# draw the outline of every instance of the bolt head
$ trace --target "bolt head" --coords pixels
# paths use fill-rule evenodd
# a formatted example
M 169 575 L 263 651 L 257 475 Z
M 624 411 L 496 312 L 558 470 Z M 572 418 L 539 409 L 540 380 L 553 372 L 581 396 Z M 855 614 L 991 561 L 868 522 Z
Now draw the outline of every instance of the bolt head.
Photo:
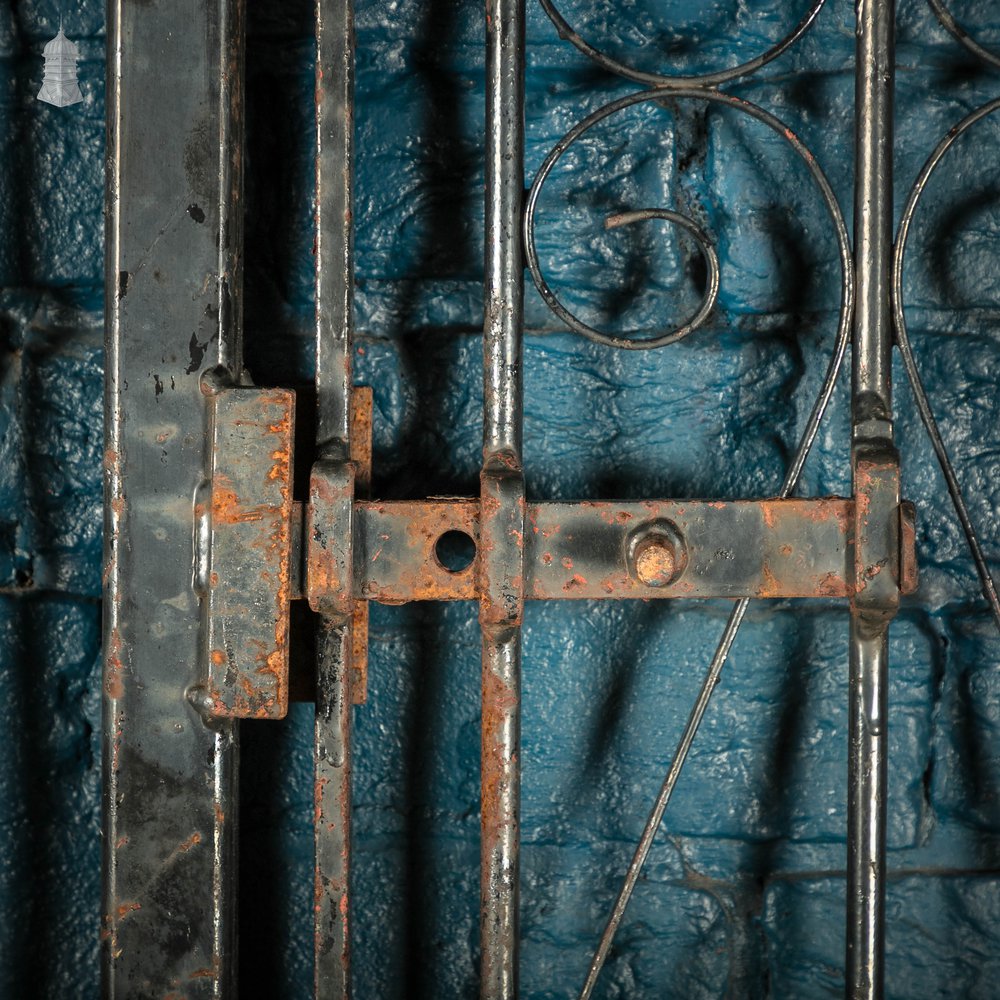
M 680 577 L 687 565 L 687 552 L 683 538 L 673 521 L 658 521 L 651 525 L 643 526 L 631 536 L 628 547 L 627 558 L 629 571 L 633 578 L 645 586 L 657 588 L 669 586 Z
M 676 555 L 669 541 L 659 538 L 650 538 L 641 543 L 637 548 L 635 559 L 636 574 L 640 582 L 648 586 L 665 586 L 674 578 L 676 569 Z

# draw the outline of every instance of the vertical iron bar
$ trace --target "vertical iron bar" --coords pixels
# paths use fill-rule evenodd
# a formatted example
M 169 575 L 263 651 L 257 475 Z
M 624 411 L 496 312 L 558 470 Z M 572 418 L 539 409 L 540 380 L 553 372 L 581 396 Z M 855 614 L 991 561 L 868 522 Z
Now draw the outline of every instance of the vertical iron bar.
M 346 1000 L 350 993 L 349 886 L 350 864 L 351 752 L 350 740 L 351 702 L 348 686 L 351 644 L 350 621 L 323 616 L 320 621 L 317 643 L 317 669 L 314 759 L 315 763 L 315 801 L 314 994 L 317 1000 Z
M 484 625 L 483 648 L 482 804 L 481 881 L 481 997 L 485 1000 L 510 1000 L 517 996 L 518 984 L 520 761 L 520 629 L 492 630 Z
M 850 1000 L 874 1000 L 883 996 L 884 966 L 885 810 L 887 787 L 886 717 L 887 707 L 888 663 L 887 625 L 869 635 L 856 613 L 852 616 L 850 661 L 848 830 L 847 993 Z
M 315 245 L 316 321 L 317 459 L 347 464 L 350 450 L 350 397 L 352 378 L 353 292 L 354 21 L 352 0 L 316 0 L 316 241 Z M 350 994 L 349 879 L 350 865 L 351 753 L 350 739 L 351 701 L 349 686 L 352 644 L 350 615 L 324 612 L 318 626 L 314 752 L 314 994 L 317 1000 L 345 1000 Z
M 853 418 L 855 439 L 891 441 L 891 266 L 893 235 L 893 183 L 892 176 L 895 5 L 893 0 L 857 0 L 855 259 L 856 281 L 853 382 Z
M 876 1000 L 883 996 L 884 970 L 887 762 L 888 627 L 899 600 L 893 573 L 893 546 L 897 539 L 892 518 L 898 515 L 898 460 L 893 443 L 891 384 L 892 339 L 890 285 L 892 246 L 893 183 L 892 178 L 895 0 L 857 0 L 855 251 L 856 297 L 853 350 L 852 466 L 857 513 L 855 528 L 856 595 L 852 603 L 849 694 L 849 764 L 846 971 L 846 995 L 853 1000 Z
M 318 459 L 348 461 L 352 372 L 353 306 L 353 265 L 354 83 L 354 21 L 353 0 L 316 0 L 317 61 L 316 68 L 316 187 L 315 216 L 316 346 L 317 436 Z
M 523 197 L 525 0 L 487 0 L 487 125 L 484 354 L 484 438 L 481 527 L 479 558 L 482 633 L 481 994 L 483 1000 L 513 1000 L 518 990 L 521 638 L 523 583 L 524 486 L 522 463 L 522 382 L 523 262 L 521 223 Z
M 522 417 L 522 344 L 524 272 L 521 225 L 524 190 L 524 84 L 525 0 L 488 0 L 486 7 L 487 29 L 487 81 L 486 268 L 484 344 L 485 373 L 484 390 L 484 466 L 499 464 L 507 469 L 521 467 Z
M 179 992 L 190 998 L 235 998 L 236 808 L 237 726 L 224 720 L 207 725 L 184 689 L 194 692 L 201 677 L 199 600 L 192 581 L 195 494 L 207 475 L 208 408 L 201 390 L 201 374 L 222 365 L 235 380 L 242 370 L 240 323 L 242 228 L 239 209 L 242 184 L 243 0 L 183 0 L 160 6 L 111 0 L 108 4 L 108 149 L 107 168 L 104 717 L 104 798 L 103 993 L 105 997 L 163 996 Z

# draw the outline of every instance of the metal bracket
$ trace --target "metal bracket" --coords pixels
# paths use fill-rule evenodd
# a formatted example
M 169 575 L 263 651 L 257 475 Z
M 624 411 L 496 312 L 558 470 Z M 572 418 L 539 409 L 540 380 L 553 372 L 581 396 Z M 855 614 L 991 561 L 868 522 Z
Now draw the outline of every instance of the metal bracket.
M 524 517 L 524 595 L 527 600 L 706 598 L 845 598 L 854 595 L 855 505 L 851 499 L 825 498 L 720 502 L 666 500 L 527 504 Z M 415 600 L 460 600 L 481 598 L 483 553 L 466 568 L 451 571 L 441 563 L 436 547 L 445 534 L 460 531 L 479 545 L 481 517 L 480 500 L 451 498 L 408 502 L 356 502 L 354 514 L 354 597 L 393 605 Z M 913 593 L 917 584 L 911 505 L 898 505 L 906 526 L 893 541 L 898 547 L 887 575 L 906 593 Z
M 862 443 L 856 446 L 854 457 L 856 502 L 855 507 L 854 588 L 853 605 L 862 616 L 873 624 L 890 619 L 896 614 L 905 577 L 915 574 L 915 561 L 910 558 L 907 548 L 912 548 L 914 532 L 904 528 L 904 520 L 913 505 L 904 505 L 900 499 L 900 471 L 898 455 L 893 447 L 884 444 L 870 445 Z
M 312 610 L 330 617 L 347 617 L 352 611 L 352 576 L 354 541 L 354 469 L 351 464 L 321 461 L 314 464 L 311 475 L 309 503 L 305 511 L 306 596 Z
M 200 490 L 195 504 L 196 546 L 195 588 L 202 599 L 204 627 L 204 684 L 190 693 L 202 713 L 211 717 L 271 719 L 284 718 L 288 707 L 289 633 L 291 586 L 292 480 L 295 397 L 294 391 L 236 386 L 212 391 L 209 397 L 211 432 L 211 480 Z
M 293 392 L 236 387 L 213 394 L 212 477 L 207 501 L 196 505 L 204 564 L 197 574 L 206 612 L 206 685 L 202 694 L 207 712 L 214 717 L 281 718 L 287 710 L 289 600 L 305 597 L 314 611 L 354 622 L 356 676 L 352 678 L 353 701 L 363 701 L 367 602 L 481 600 L 497 570 L 480 544 L 484 501 L 473 497 L 386 502 L 359 500 L 355 491 L 370 480 L 371 391 L 356 392 L 354 410 L 361 446 L 355 462 L 316 462 L 311 473 L 308 504 L 291 503 Z M 524 565 L 512 579 L 510 608 L 495 607 L 498 623 L 520 616 L 520 593 L 527 600 L 710 598 L 847 598 L 873 614 L 892 614 L 897 593 L 914 593 L 917 584 L 913 506 L 898 501 L 898 466 L 870 455 L 859 459 L 859 481 L 871 486 L 857 498 L 779 499 L 728 502 L 667 500 L 527 504 L 505 530 L 515 533 Z M 441 561 L 437 545 L 451 532 L 465 533 L 476 547 L 475 557 L 464 567 L 450 568 Z M 869 523 L 899 525 L 884 538 L 871 536 Z M 485 502 L 489 508 L 503 509 L 493 491 Z M 292 553 L 292 538 L 301 539 L 302 552 Z

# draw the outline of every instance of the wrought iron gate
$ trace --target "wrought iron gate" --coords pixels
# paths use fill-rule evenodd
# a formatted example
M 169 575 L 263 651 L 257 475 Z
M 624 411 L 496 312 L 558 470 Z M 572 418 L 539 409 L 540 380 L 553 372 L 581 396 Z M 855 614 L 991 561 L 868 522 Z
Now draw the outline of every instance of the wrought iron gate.
M 815 0 L 786 38 L 762 55 L 727 71 L 681 79 L 629 67 L 578 34 L 551 0 L 540 1 L 562 37 L 601 67 L 647 88 L 612 101 L 578 122 L 553 149 L 525 192 L 525 0 L 488 0 L 483 461 L 479 497 L 386 502 L 370 499 L 372 394 L 352 384 L 354 19 L 350 0 L 316 3 L 316 435 L 311 448 L 295 438 L 295 393 L 252 385 L 242 361 L 242 232 L 244 17 L 243 0 L 183 0 L 163 6 L 109 2 L 105 712 L 105 989 L 107 996 L 236 996 L 235 941 L 238 719 L 280 719 L 289 707 L 290 602 L 304 599 L 315 614 L 315 997 L 346 998 L 350 980 L 351 722 L 354 706 L 366 702 L 367 602 L 477 600 L 482 633 L 481 996 L 496 1000 L 518 995 L 521 620 L 525 601 L 726 597 L 734 605 L 580 994 L 590 996 L 737 632 L 753 599 L 842 598 L 851 610 L 847 994 L 855 998 L 881 996 L 883 983 L 888 632 L 901 596 L 916 590 L 914 511 L 901 498 L 891 390 L 891 351 L 897 343 L 998 623 L 1000 604 L 924 392 L 906 333 L 901 280 L 909 227 L 930 174 L 962 132 L 1000 107 L 1000 98 L 965 118 L 935 149 L 912 191 L 894 241 L 892 210 L 895 4 L 889 0 L 859 0 L 856 9 L 856 163 L 853 242 L 824 169 L 781 119 L 725 89 L 770 63 L 807 34 L 825 2 Z M 803 162 L 828 210 L 842 272 L 839 324 L 822 385 L 778 496 L 761 500 L 526 501 L 522 448 L 522 346 L 525 271 L 562 325 L 613 350 L 663 348 L 697 332 L 717 306 L 721 275 L 713 238 L 698 221 L 673 209 L 638 207 L 608 217 L 608 228 L 666 221 L 693 240 L 704 260 L 704 298 L 690 320 L 646 337 L 603 332 L 574 315 L 547 280 L 536 237 L 539 202 L 548 179 L 581 138 L 610 117 L 637 106 L 697 102 L 746 114 L 783 139 Z M 796 488 L 852 343 L 851 497 L 796 498 Z M 463 568 L 447 568 L 437 544 L 450 532 L 473 539 L 476 556 Z M 965 33 L 937 0 L 929 0 L 941 22 L 977 57 L 1000 64 Z M 295 497 L 293 464 L 310 467 L 307 494 Z

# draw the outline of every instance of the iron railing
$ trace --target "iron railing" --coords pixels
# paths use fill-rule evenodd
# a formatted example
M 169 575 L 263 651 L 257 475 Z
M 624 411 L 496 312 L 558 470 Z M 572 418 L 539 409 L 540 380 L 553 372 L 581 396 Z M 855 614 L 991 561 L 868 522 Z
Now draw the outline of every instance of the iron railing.
M 734 605 L 590 966 L 580 997 L 590 997 L 747 609 L 754 598 L 837 597 L 851 604 L 846 991 L 850 998 L 879 998 L 883 991 L 886 853 L 888 631 L 901 595 L 916 588 L 913 512 L 901 499 L 890 374 L 895 339 L 998 623 L 1000 603 L 908 344 L 901 277 L 910 226 L 927 181 L 958 136 L 1000 107 L 998 99 L 967 116 L 935 149 L 914 187 L 893 240 L 894 2 L 861 0 L 856 4 L 854 244 L 831 184 L 803 141 L 777 116 L 725 89 L 767 66 L 809 32 L 825 1 L 815 0 L 787 36 L 757 58 L 725 71 L 681 77 L 635 69 L 576 32 L 552 0 L 540 1 L 561 37 L 606 71 L 647 88 L 616 98 L 584 118 L 556 143 L 525 192 L 525 1 L 488 0 L 483 461 L 479 498 L 378 503 L 363 499 L 371 476 L 371 397 L 353 386 L 353 0 L 316 1 L 316 436 L 308 498 L 293 502 L 293 394 L 253 388 L 241 362 L 243 0 L 183 0 L 162 7 L 109 2 L 106 594 L 105 653 L 105 995 L 162 995 L 182 984 L 187 996 L 234 997 L 238 718 L 279 718 L 288 707 L 288 602 L 304 596 L 316 614 L 314 996 L 333 1000 L 350 994 L 351 706 L 364 700 L 368 601 L 478 599 L 482 637 L 481 991 L 484 1000 L 509 1000 L 518 994 L 521 628 L 525 600 L 724 596 Z M 824 378 L 779 492 L 771 500 L 527 503 L 522 442 L 525 272 L 563 326 L 612 349 L 661 349 L 695 333 L 715 310 L 720 286 L 720 260 L 705 226 L 674 207 L 638 206 L 609 216 L 608 228 L 667 222 L 694 241 L 705 262 L 704 294 L 692 317 L 668 329 L 624 334 L 600 330 L 573 313 L 550 283 L 538 248 L 539 198 L 561 159 L 603 121 L 639 105 L 694 103 L 749 116 L 783 140 L 804 164 L 828 212 L 841 264 L 839 317 Z M 794 499 L 805 466 L 852 343 L 851 498 Z M 474 563 L 454 571 L 437 560 L 435 545 L 450 530 L 475 540 Z M 969 50 L 995 67 L 1000 61 L 960 28 L 938 0 L 929 1 L 944 26 Z M 166 353 L 191 352 L 166 391 L 159 373 Z M 722 544 L 735 552 L 721 570 L 711 555 Z M 163 53 L 157 73 L 146 71 L 150 52 Z M 183 156 L 161 160 L 163 145 L 183 149 Z

